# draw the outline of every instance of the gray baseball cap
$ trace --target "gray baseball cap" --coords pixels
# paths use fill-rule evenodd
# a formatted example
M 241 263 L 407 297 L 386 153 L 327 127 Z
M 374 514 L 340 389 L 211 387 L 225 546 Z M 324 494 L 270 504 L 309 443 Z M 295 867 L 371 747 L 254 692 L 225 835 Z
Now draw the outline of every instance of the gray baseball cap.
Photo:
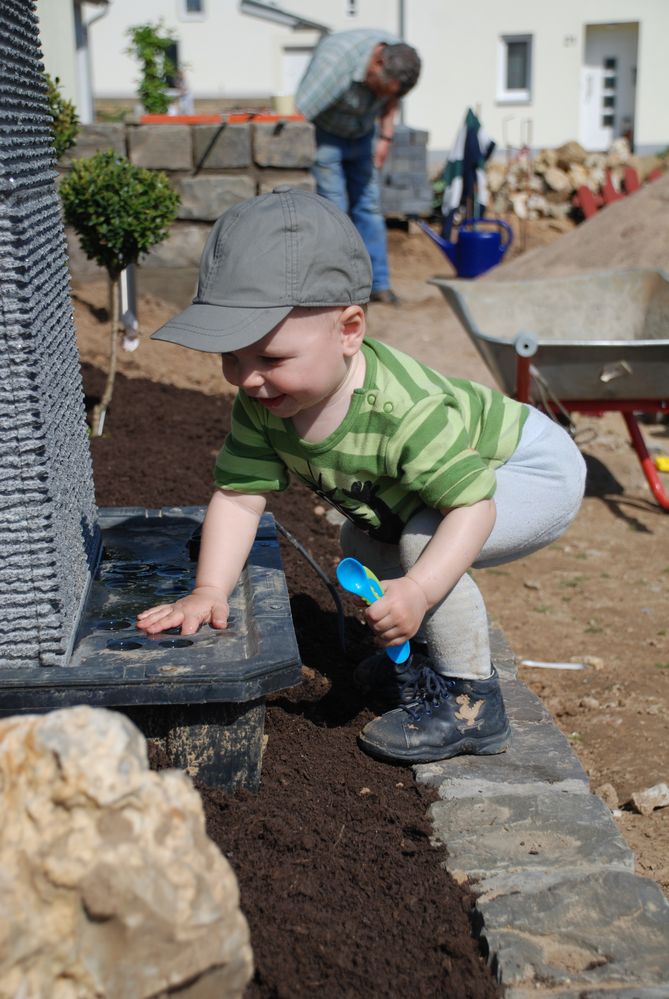
M 198 350 L 220 353 L 248 346 L 263 338 L 296 307 L 342 306 L 367 303 L 371 288 L 371 264 L 364 243 L 350 219 L 330 201 L 311 193 L 280 184 L 271 192 L 232 206 L 214 224 L 201 257 L 197 292 L 192 304 L 156 331 L 151 338 L 169 341 Z

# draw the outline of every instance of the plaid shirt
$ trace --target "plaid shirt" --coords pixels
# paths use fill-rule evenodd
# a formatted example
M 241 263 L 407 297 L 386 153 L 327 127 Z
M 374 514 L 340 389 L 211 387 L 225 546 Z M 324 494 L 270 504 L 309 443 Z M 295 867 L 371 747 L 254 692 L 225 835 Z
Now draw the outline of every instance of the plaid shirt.
M 369 90 L 364 81 L 372 52 L 378 43 L 395 44 L 398 40 L 388 33 L 374 29 L 359 29 L 326 35 L 318 45 L 297 90 L 296 106 L 305 117 L 324 130 L 341 138 L 358 138 L 373 131 L 377 118 L 385 108 L 387 98 L 379 98 Z

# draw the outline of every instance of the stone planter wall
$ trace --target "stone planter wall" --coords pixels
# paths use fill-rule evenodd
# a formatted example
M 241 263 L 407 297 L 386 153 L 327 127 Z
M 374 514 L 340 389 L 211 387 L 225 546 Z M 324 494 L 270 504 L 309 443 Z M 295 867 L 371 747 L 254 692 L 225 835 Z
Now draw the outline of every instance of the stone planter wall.
M 276 184 L 285 183 L 308 190 L 315 188 L 309 171 L 315 155 L 314 128 L 309 122 L 278 121 L 219 125 L 159 124 L 155 125 L 101 124 L 82 126 L 76 146 L 59 162 L 60 173 L 65 173 L 71 162 L 111 148 L 140 166 L 165 172 L 181 196 L 181 207 L 169 237 L 140 262 L 153 267 L 197 267 L 211 224 L 230 206 L 255 195 L 271 191 Z M 101 270 L 81 252 L 75 232 L 67 231 L 71 272 L 73 276 Z

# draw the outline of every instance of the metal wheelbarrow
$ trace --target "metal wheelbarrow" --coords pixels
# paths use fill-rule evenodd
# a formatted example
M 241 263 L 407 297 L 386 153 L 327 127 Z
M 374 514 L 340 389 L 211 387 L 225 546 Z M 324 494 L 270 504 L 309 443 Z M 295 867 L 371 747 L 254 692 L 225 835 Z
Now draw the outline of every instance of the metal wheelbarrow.
M 658 269 L 632 269 L 592 273 L 571 277 L 518 281 L 465 281 L 435 277 L 429 282 L 440 288 L 504 393 L 566 417 L 572 412 L 599 413 L 618 410 L 623 416 L 634 448 L 655 499 L 664 510 L 669 510 L 669 499 L 644 442 L 635 413 L 669 413 L 669 275 Z

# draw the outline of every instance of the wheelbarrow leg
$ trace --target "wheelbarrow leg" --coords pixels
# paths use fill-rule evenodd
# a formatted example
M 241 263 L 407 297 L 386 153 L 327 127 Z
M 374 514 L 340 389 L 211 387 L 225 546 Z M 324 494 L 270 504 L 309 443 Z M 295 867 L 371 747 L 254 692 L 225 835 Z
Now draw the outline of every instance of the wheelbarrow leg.
M 644 473 L 655 499 L 664 510 L 669 510 L 669 498 L 661 482 L 640 430 L 634 412 L 623 412 L 622 414 L 627 426 L 631 440 L 638 457 Z

